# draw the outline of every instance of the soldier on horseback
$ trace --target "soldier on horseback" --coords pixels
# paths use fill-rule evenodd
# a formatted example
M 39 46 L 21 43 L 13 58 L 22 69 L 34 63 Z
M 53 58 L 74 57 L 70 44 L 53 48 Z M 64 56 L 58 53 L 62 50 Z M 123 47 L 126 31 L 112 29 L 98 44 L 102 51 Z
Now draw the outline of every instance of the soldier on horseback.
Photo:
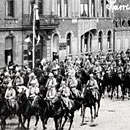
M 49 78 L 46 85 L 47 89 L 48 89 L 46 95 L 46 99 L 50 101 L 51 106 L 52 105 L 56 102 L 57 98 L 57 92 L 56 87 L 57 83 L 55 78 L 54 77 L 53 73 L 49 73 Z
M 90 74 L 90 80 L 88 80 L 87 85 L 87 87 L 91 90 L 92 94 L 96 100 L 98 98 L 99 88 L 97 82 L 94 78 L 94 75 L 92 74 Z
M 8 103 L 6 104 L 9 105 L 9 110 L 10 108 L 12 112 L 15 107 L 16 93 L 15 89 L 13 88 L 12 81 L 7 85 L 7 88 L 5 94 L 5 100 L 6 98 Z

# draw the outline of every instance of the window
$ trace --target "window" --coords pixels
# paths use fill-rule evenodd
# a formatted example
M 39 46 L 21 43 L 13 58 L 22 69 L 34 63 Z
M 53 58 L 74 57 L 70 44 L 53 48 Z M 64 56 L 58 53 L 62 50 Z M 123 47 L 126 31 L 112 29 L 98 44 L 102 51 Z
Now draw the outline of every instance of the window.
M 67 54 L 71 54 L 71 33 L 68 33 L 67 38 Z
M 14 0 L 8 0 L 7 3 L 7 16 L 14 17 Z
M 110 14 L 109 9 L 106 9 L 106 15 L 108 18 Z M 108 1 L 106 0 L 106 6 L 108 3 Z
M 103 36 L 102 31 L 99 32 L 98 41 L 98 47 L 101 52 L 102 50 L 102 40 L 103 42 L 102 37 Z
M 5 41 L 5 64 L 7 65 L 11 62 L 13 62 L 13 37 L 10 37 L 10 36 L 6 38 Z
M 104 17 L 104 0 L 101 0 L 101 17 Z
M 39 14 L 43 14 L 43 4 L 42 0 L 38 0 L 38 2 Z
M 84 42 L 84 46 L 85 52 L 88 52 L 88 33 L 85 33 Z
M 95 17 L 95 2 L 96 1 L 92 0 L 91 10 L 92 14 L 92 17 Z
M 80 12 L 81 16 L 89 16 L 89 4 L 88 0 L 81 0 L 80 7 Z
M 64 16 L 67 17 L 68 17 L 68 0 L 64 0 Z
M 57 11 L 59 11 L 57 13 L 59 17 L 62 17 L 61 4 L 61 0 L 58 0 L 57 3 L 57 9 L 58 7 Z
M 108 45 L 108 49 L 111 49 L 111 31 L 108 31 L 107 40 Z

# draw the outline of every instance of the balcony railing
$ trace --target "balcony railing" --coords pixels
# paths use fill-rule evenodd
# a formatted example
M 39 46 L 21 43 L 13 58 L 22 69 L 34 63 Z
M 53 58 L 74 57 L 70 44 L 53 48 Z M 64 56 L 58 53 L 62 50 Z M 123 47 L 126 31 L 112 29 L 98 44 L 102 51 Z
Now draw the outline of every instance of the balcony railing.
M 59 25 L 59 21 L 58 16 L 54 15 L 40 15 L 40 26 L 58 26 Z M 28 26 L 32 25 L 32 17 L 28 14 L 24 14 L 23 17 L 23 26 Z

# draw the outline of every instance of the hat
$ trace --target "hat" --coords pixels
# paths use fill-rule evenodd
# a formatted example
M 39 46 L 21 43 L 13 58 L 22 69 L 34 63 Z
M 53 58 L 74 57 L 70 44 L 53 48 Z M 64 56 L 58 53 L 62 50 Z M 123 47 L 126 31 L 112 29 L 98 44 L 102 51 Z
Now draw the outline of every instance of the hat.
M 53 73 L 49 73 L 49 77 L 53 77 L 54 76 Z
M 18 77 L 19 75 L 20 77 L 20 73 L 18 72 L 14 75 Z
M 36 74 L 32 73 L 28 76 L 30 77 L 34 77 L 35 75 Z
M 65 81 L 62 81 L 61 83 L 62 85 L 65 84 Z
M 7 86 L 8 87 L 13 87 L 12 82 L 9 82 Z
M 29 83 L 33 84 L 36 84 L 36 80 L 33 80 Z
M 91 77 L 95 76 L 91 73 L 90 76 Z
M 9 76 L 9 73 L 7 72 L 4 73 L 5 76 Z

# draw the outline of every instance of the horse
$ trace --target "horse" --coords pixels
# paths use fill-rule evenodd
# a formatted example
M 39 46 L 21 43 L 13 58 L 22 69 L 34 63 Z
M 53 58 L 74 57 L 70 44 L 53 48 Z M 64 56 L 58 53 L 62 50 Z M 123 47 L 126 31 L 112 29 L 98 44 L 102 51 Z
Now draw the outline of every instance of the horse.
M 52 103 L 50 100 L 46 100 L 41 94 L 39 95 L 35 98 L 33 106 L 37 109 L 39 110 L 39 114 L 42 122 L 43 128 L 43 130 L 45 130 L 46 129 L 45 124 L 47 124 L 47 122 L 49 118 L 53 118 L 55 123 L 55 126 L 56 130 L 60 130 L 62 122 L 62 118 L 63 118 L 66 112 L 65 108 L 64 110 L 63 102 L 59 99 L 53 104 Z
M 75 111 L 80 109 L 82 105 L 83 100 L 81 99 L 83 98 L 75 98 L 74 92 L 71 96 L 71 99 L 70 99 L 72 107 L 70 108 L 72 109 L 67 108 L 67 106 L 65 106 L 66 110 L 66 113 L 64 117 L 65 117 L 65 119 L 62 125 L 61 129 L 63 130 L 65 124 L 68 118 L 69 118 L 69 123 L 70 121 L 69 128 L 68 130 L 72 130 L 71 129 L 73 122 L 74 115 Z
M 123 79 L 124 81 L 124 76 L 122 71 L 117 69 L 120 69 L 120 67 L 117 67 L 115 71 L 113 69 L 112 80 L 112 84 L 111 97 L 112 100 L 113 96 L 113 95 L 115 88 L 117 91 L 116 95 L 117 93 L 117 100 L 119 97 L 119 86 L 120 86 L 122 90 L 123 86 L 123 81 L 124 83 Z
M 22 93 L 19 93 L 17 100 L 18 101 L 16 101 L 19 107 L 18 111 L 17 109 L 17 114 L 19 118 L 19 121 L 18 128 L 21 122 L 22 127 L 25 128 L 24 123 L 25 125 L 26 120 L 28 120 L 27 127 L 28 128 L 29 128 L 31 116 L 36 116 L 36 121 L 35 126 L 37 126 L 39 119 L 38 111 L 32 107 L 31 101 L 28 101 L 30 100 L 26 97 L 26 93 L 24 92 L 20 92 Z M 22 121 L 21 116 L 23 116 L 23 120 Z
M 122 100 L 124 100 L 124 97 L 128 91 L 128 95 L 130 98 L 130 74 L 129 73 L 125 73 L 123 77 L 124 81 L 123 79 L 122 92 Z
M 2 94 L 1 96 L 0 94 L 0 107 L 1 105 L 0 109 L 0 113 L 1 125 L 1 130 L 5 130 L 6 126 L 6 120 L 12 113 L 9 107 L 9 105 L 7 101 Z
M 90 109 L 91 118 L 91 122 L 93 122 L 93 118 L 94 119 L 99 116 L 98 115 L 98 114 L 100 106 L 101 95 L 99 91 L 97 91 L 97 96 L 95 97 L 93 96 L 92 91 L 89 87 L 85 87 L 82 92 L 83 101 L 82 106 L 82 118 L 81 127 L 84 123 L 85 113 L 86 107 L 89 107 Z M 93 112 L 93 107 L 94 109 L 94 115 Z M 96 107 L 96 103 L 97 105 L 99 107 Z
M 113 73 L 111 69 L 110 70 L 106 70 L 102 71 L 104 72 L 102 76 L 101 87 L 100 85 L 101 89 L 101 92 L 104 96 L 106 88 L 107 88 L 108 97 L 110 97 L 110 94 L 109 94 L 111 91 L 113 83 Z

